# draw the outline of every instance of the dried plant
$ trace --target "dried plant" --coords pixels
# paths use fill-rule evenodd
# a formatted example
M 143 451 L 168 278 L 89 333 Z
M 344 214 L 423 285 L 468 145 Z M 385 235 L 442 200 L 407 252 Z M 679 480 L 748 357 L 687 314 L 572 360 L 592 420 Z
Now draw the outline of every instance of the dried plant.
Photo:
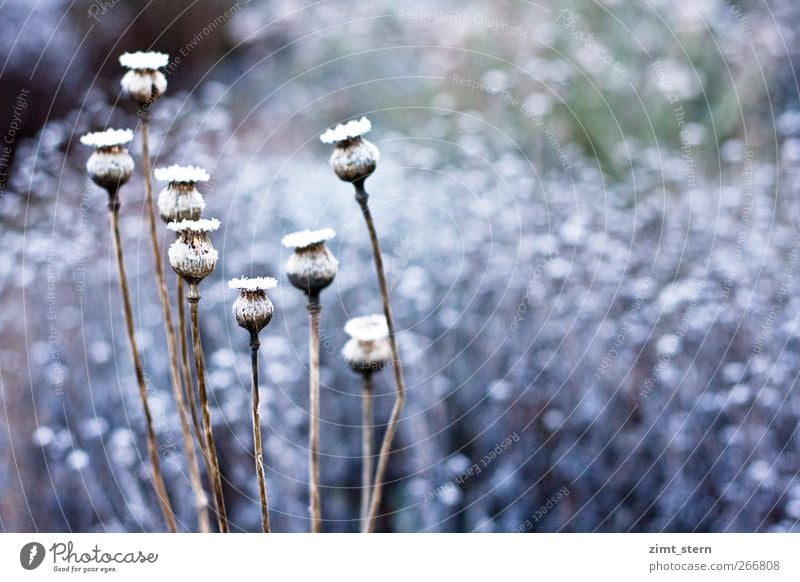
M 125 146 L 132 140 L 133 135 L 130 130 L 116 130 L 111 129 L 103 132 L 91 133 L 81 137 L 81 143 L 95 148 L 95 152 L 87 161 L 87 170 L 92 180 L 108 192 L 110 221 L 127 333 L 132 353 L 134 368 L 144 415 L 149 457 L 153 473 L 153 483 L 167 527 L 170 532 L 177 531 L 175 518 L 161 472 L 157 441 L 150 408 L 144 374 L 136 339 L 128 282 L 124 262 L 123 249 L 119 226 L 119 190 L 131 177 L 134 167 L 134 162 Z
M 373 373 L 382 369 L 391 361 L 392 356 L 391 347 L 388 340 L 388 327 L 384 316 L 377 314 L 350 319 L 346 324 L 344 330 L 351 338 L 342 349 L 342 355 L 348 365 L 362 377 L 362 480 L 360 512 L 362 528 L 367 524 L 372 487 L 374 425 L 373 418 L 373 401 L 372 379 Z
M 119 58 L 119 63 L 128 70 L 119 83 L 128 96 L 142 108 L 142 113 L 146 114 L 149 107 L 163 95 L 167 87 L 167 80 L 163 73 L 159 70 L 167 65 L 169 61 L 168 55 L 160 52 L 143 52 L 139 51 L 132 53 L 124 53 Z
M 163 221 L 167 223 L 185 220 L 199 220 L 205 208 L 204 196 L 196 189 L 196 184 L 208 181 L 210 177 L 204 169 L 194 166 L 173 165 L 165 168 L 157 168 L 154 173 L 157 179 L 167 184 L 158 197 L 159 213 Z M 196 404 L 197 396 L 193 390 L 188 359 L 188 348 L 184 301 L 184 280 L 179 274 L 176 281 L 178 313 L 178 329 L 180 346 L 182 382 L 184 389 L 184 399 L 188 404 L 194 429 L 204 455 L 206 451 Z
M 321 307 L 319 295 L 322 290 L 331 284 L 338 270 L 338 262 L 325 245 L 325 241 L 336 235 L 332 229 L 327 228 L 315 231 L 300 231 L 285 236 L 282 240 L 283 245 L 294 250 L 287 263 L 287 274 L 291 283 L 306 294 L 308 300 L 307 309 L 310 321 L 309 352 L 309 412 L 310 416 L 309 439 L 309 486 L 311 525 L 311 531 L 318 534 L 321 530 L 321 514 L 319 456 L 319 332 Z
M 203 455 L 207 455 L 206 447 L 200 420 L 199 419 L 196 402 L 198 398 L 191 376 L 187 335 L 191 332 L 187 330 L 185 304 L 185 283 L 182 277 L 176 275 L 176 302 L 178 306 L 178 329 L 181 358 L 181 368 L 183 384 L 185 388 L 185 396 L 188 403 L 194 429 L 196 437 Z
M 121 80 L 122 89 L 141 107 L 142 168 L 145 191 L 144 202 L 148 222 L 150 241 L 153 257 L 153 267 L 164 323 L 173 393 L 178 411 L 183 445 L 186 455 L 190 485 L 193 491 L 199 531 L 204 532 L 210 531 L 207 509 L 207 500 L 204 490 L 187 415 L 185 402 L 188 391 L 181 375 L 173 321 L 162 261 L 162 251 L 159 243 L 153 199 L 149 145 L 149 108 L 166 92 L 167 80 L 159 68 L 166 66 L 169 58 L 166 54 L 155 52 L 124 53 L 119 59 L 120 64 L 128 70 Z
M 208 234 L 218 229 L 219 221 L 215 219 L 193 221 L 186 220 L 169 223 L 168 228 L 178 233 L 178 238 L 170 247 L 168 253 L 171 265 L 175 272 L 183 278 L 189 287 L 187 298 L 190 308 L 190 317 L 196 376 L 202 414 L 202 421 L 206 445 L 205 458 L 209 476 L 213 487 L 219 531 L 225 533 L 229 531 L 222 486 L 222 481 L 217 452 L 213 436 L 205 379 L 205 364 L 199 328 L 198 304 L 201 297 L 199 290 L 199 283 L 214 270 L 219 255 L 211 243 Z
M 259 332 L 271 321 L 275 308 L 265 292 L 277 285 L 277 281 L 270 277 L 259 277 L 254 279 L 242 278 L 229 281 L 230 288 L 239 290 L 240 294 L 233 304 L 232 310 L 238 325 L 250 332 L 252 407 L 252 416 L 255 464 L 260 500 L 262 519 L 262 530 L 265 534 L 270 532 L 268 500 L 264 468 L 260 416 L 259 408 L 260 404 L 258 373 Z
M 388 332 L 388 337 L 392 353 L 392 363 L 396 386 L 396 398 L 382 443 L 374 482 L 369 514 L 363 529 L 364 533 L 373 531 L 380 506 L 384 478 L 393 441 L 405 400 L 405 388 L 392 314 L 388 289 L 379 242 L 368 202 L 368 194 L 364 185 L 365 181 L 375 170 L 379 156 L 379 149 L 361 136 L 371 130 L 371 124 L 367 118 L 363 117 L 359 120 L 339 125 L 327 131 L 320 136 L 321 142 L 334 144 L 334 150 L 330 158 L 330 164 L 339 178 L 344 181 L 352 183 L 355 189 L 355 197 L 365 220 L 371 243 L 373 256 Z

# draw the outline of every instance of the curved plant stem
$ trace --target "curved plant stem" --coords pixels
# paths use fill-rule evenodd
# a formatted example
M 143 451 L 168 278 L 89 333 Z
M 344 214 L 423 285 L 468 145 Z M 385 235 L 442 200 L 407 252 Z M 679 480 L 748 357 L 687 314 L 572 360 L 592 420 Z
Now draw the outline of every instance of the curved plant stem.
M 309 295 L 307 308 L 310 320 L 309 355 L 309 368 L 310 372 L 309 391 L 310 426 L 309 431 L 309 485 L 311 524 L 311 533 L 321 533 L 321 511 L 319 459 L 319 325 L 321 308 L 318 295 Z
M 184 398 L 185 391 L 181 383 L 178 360 L 178 351 L 168 294 L 163 269 L 161 250 L 158 239 L 152 189 L 149 149 L 149 121 L 146 115 L 141 124 L 142 156 L 142 163 L 145 187 L 145 205 L 148 217 L 149 234 L 153 255 L 153 264 L 165 327 L 173 393 L 178 411 L 184 448 L 186 452 L 190 484 L 193 490 L 199 530 L 204 533 L 210 532 L 206 500 L 191 432 L 186 413 Z
M 252 405 L 252 413 L 254 444 L 254 453 L 260 500 L 262 520 L 262 530 L 265 534 L 270 532 L 268 500 L 265 479 L 259 406 L 260 402 L 258 372 L 258 352 L 260 345 L 258 334 L 251 332 L 250 349 L 251 353 Z
M 199 329 L 198 306 L 200 295 L 197 284 L 190 283 L 187 297 L 190 307 L 190 316 L 196 376 L 201 405 L 203 427 L 206 444 L 206 453 L 205 458 L 211 483 L 213 488 L 219 531 L 224 534 L 229 531 L 222 487 L 222 482 L 217 453 L 212 430 L 205 380 L 205 366 Z
M 391 445 L 397 430 L 399 418 L 403 408 L 405 399 L 405 387 L 401 367 L 399 352 L 396 340 L 389 295 L 378 238 L 368 204 L 368 194 L 364 187 L 364 179 L 354 182 L 356 193 L 355 197 L 360 207 L 366 223 L 372 245 L 373 255 L 385 317 L 387 322 L 393 359 L 392 365 L 396 384 L 396 398 L 382 442 L 374 482 L 369 514 L 362 531 L 366 533 L 373 531 L 379 510 L 382 496 L 383 481 L 391 451 Z
M 184 300 L 184 295 L 185 283 L 181 275 L 177 275 L 178 332 L 180 340 L 181 362 L 185 398 L 189 405 L 193 425 L 196 437 L 199 443 L 202 454 L 206 456 L 206 448 L 200 421 L 198 416 L 196 403 L 197 397 L 191 377 L 188 350 L 187 333 Z
M 371 371 L 362 371 L 362 477 L 361 496 L 360 515 L 362 527 L 366 524 L 369 510 L 369 503 L 371 492 L 371 481 L 373 469 L 373 407 L 372 384 L 371 380 L 372 376 Z
M 167 527 L 170 532 L 176 532 L 177 528 L 173 509 L 169 500 L 161 471 L 158 450 L 152 416 L 149 405 L 146 384 L 136 339 L 129 290 L 124 262 L 119 224 L 119 203 L 116 191 L 110 190 L 109 197 L 110 221 L 119 276 L 119 281 L 122 298 L 126 328 L 129 342 L 131 348 L 136 378 L 141 402 L 145 418 L 148 451 L 153 473 L 152 480 Z

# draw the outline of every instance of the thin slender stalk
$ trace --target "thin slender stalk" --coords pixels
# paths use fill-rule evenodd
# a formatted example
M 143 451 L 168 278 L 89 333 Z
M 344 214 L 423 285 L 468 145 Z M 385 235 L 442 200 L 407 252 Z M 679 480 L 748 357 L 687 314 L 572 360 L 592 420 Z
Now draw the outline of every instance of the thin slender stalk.
M 309 488 L 311 523 L 311 533 L 321 533 L 321 511 L 320 488 L 319 455 L 319 419 L 320 413 L 319 394 L 319 326 L 321 306 L 318 295 L 309 295 L 307 308 L 310 321 L 309 358 L 310 377 L 309 382 L 309 401 L 310 417 L 309 440 Z
M 226 534 L 229 530 L 222 488 L 221 475 L 217 453 L 212 430 L 205 380 L 205 365 L 199 329 L 198 304 L 201 296 L 197 285 L 190 283 L 187 297 L 190 307 L 190 317 L 195 367 L 202 414 L 203 427 L 206 444 L 206 453 L 205 458 L 211 483 L 213 487 L 219 531 Z
M 177 531 L 176 523 L 173 509 L 169 500 L 161 471 L 156 436 L 149 404 L 145 380 L 136 339 L 129 290 L 124 262 L 119 224 L 119 203 L 116 191 L 109 191 L 110 201 L 109 200 L 110 219 L 122 298 L 126 328 L 129 342 L 131 348 L 137 384 L 145 418 L 148 452 L 153 474 L 152 480 L 168 530 L 173 533 Z
M 265 534 L 270 532 L 268 500 L 265 479 L 259 406 L 260 402 L 258 372 L 258 352 L 260 345 L 258 334 L 251 332 L 250 349 L 251 353 L 252 387 L 252 413 L 254 444 L 254 453 L 260 500 L 262 519 L 262 530 Z
M 158 239 L 155 210 L 153 201 L 149 149 L 149 119 L 146 115 L 142 121 L 141 130 L 142 152 L 142 163 L 145 187 L 145 205 L 148 217 L 150 239 L 153 255 L 153 264 L 165 327 L 173 393 L 178 411 L 184 448 L 186 452 L 190 484 L 193 490 L 199 530 L 204 533 L 210 532 L 210 527 L 207 511 L 207 504 L 186 412 L 184 398 L 184 388 L 181 383 L 178 360 L 178 351 L 170 305 L 163 269 L 161 249 Z
M 177 276 L 178 331 L 180 340 L 181 364 L 183 380 L 183 384 L 185 388 L 185 398 L 188 403 L 195 432 L 196 437 L 199 443 L 203 455 L 206 455 L 205 441 L 198 414 L 196 405 L 197 397 L 191 377 L 188 351 L 187 332 L 184 299 L 184 294 L 185 284 L 183 279 L 179 274 Z
M 360 207 L 366 223 L 372 246 L 374 260 L 384 312 L 389 332 L 389 338 L 393 359 L 392 365 L 394 372 L 396 387 L 396 398 L 382 442 L 379 455 L 378 464 L 373 485 L 373 490 L 368 517 L 362 531 L 368 533 L 374 530 L 382 496 L 383 482 L 391 450 L 391 445 L 397 430 L 399 418 L 403 408 L 405 399 L 405 387 L 401 367 L 399 352 L 396 340 L 389 295 L 378 238 L 368 204 L 368 194 L 364 187 L 364 179 L 354 182 L 356 193 L 356 200 Z
M 371 492 L 371 481 L 373 469 L 373 413 L 372 376 L 371 371 L 367 370 L 362 372 L 362 480 L 360 514 L 362 528 L 366 523 L 369 510 L 369 503 Z

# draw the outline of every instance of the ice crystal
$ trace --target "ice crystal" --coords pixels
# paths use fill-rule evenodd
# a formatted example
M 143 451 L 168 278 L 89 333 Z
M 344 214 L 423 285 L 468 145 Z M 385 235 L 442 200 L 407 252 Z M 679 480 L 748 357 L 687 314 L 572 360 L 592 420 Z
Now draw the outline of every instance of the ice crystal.
M 169 63 L 169 58 L 167 54 L 158 52 L 148 52 L 138 51 L 131 53 L 123 53 L 119 58 L 119 63 L 124 67 L 135 70 L 154 70 L 165 66 Z
M 264 291 L 277 287 L 277 279 L 270 277 L 260 277 L 252 278 L 242 277 L 231 279 L 228 283 L 228 288 L 246 291 L 255 291 L 259 290 Z
M 156 168 L 154 172 L 155 178 L 161 182 L 176 183 L 195 183 L 208 181 L 210 177 L 206 170 L 200 167 L 194 166 L 170 165 L 172 166 Z
M 335 231 L 329 227 L 317 230 L 305 230 L 291 233 L 283 237 L 281 243 L 288 248 L 303 249 L 318 244 L 322 243 L 335 237 Z
M 320 140 L 324 143 L 329 144 L 336 143 L 359 137 L 363 135 L 371 130 L 371 123 L 365 116 L 360 119 L 347 122 L 343 124 L 339 124 L 334 127 L 327 130 L 320 136 Z
M 375 314 L 353 318 L 347 321 L 344 327 L 344 331 L 351 337 L 361 341 L 372 341 L 389 336 L 389 331 L 385 315 Z
M 220 227 L 220 221 L 214 217 L 210 219 L 188 220 L 184 220 L 177 222 L 172 222 L 167 225 L 168 229 L 174 232 L 182 232 L 186 231 L 197 232 L 214 232 Z
M 80 141 L 83 145 L 98 148 L 107 148 L 115 146 L 120 146 L 129 143 L 133 138 L 133 132 L 129 129 L 107 129 L 103 131 L 89 133 L 81 136 Z

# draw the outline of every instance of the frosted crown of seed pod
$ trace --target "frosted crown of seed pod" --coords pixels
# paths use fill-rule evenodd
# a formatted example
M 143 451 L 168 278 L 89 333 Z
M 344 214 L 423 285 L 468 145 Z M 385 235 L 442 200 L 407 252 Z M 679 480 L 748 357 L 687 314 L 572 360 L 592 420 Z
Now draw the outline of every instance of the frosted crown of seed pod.
M 159 69 L 168 64 L 168 55 L 157 52 L 136 52 L 134 53 L 125 53 L 119 57 L 119 61 L 122 66 L 129 69 L 123 77 L 120 83 L 123 90 L 135 101 L 142 106 L 156 101 L 166 91 L 167 85 L 166 77 Z
M 208 181 L 210 177 L 204 169 L 194 166 L 173 165 L 165 168 L 158 168 L 153 172 L 157 180 L 169 183 L 160 193 L 158 199 L 158 209 L 161 217 L 166 223 L 183 220 L 199 220 L 206 206 L 203 196 L 195 187 L 195 183 Z
M 89 133 L 80 138 L 80 142 L 84 145 L 95 148 L 94 152 L 87 161 L 86 167 L 89 175 L 96 184 L 110 191 L 115 190 L 130 179 L 134 169 L 134 162 L 126 147 L 133 137 L 133 132 L 129 129 L 108 129 L 104 131 Z
M 286 268 L 288 277 L 292 285 L 311 296 L 315 295 L 331 284 L 338 270 L 338 261 L 327 248 L 324 243 L 335 236 L 335 232 L 329 228 L 312 231 L 308 230 L 292 233 L 283 237 L 282 244 L 288 248 L 294 248 L 295 252 L 288 259 Z
M 266 295 L 266 291 L 277 286 L 277 280 L 271 277 L 243 278 L 231 279 L 228 284 L 229 288 L 239 290 L 239 295 L 232 305 L 232 312 L 239 326 L 251 332 L 256 334 L 270 322 L 274 313 L 274 305 Z
M 169 248 L 168 253 L 170 264 L 177 274 L 184 278 L 189 284 L 197 284 L 214 270 L 218 259 L 218 254 L 211 243 L 208 234 L 218 229 L 220 224 L 218 219 L 205 219 L 193 221 L 185 220 L 168 224 L 167 228 L 178 233 L 178 237 Z
M 391 346 L 388 337 L 389 330 L 385 316 L 376 314 L 350 319 L 346 324 L 344 330 L 351 338 L 344 346 L 341 353 L 348 365 L 356 371 L 366 372 L 382 370 L 392 359 Z
M 365 116 L 360 119 L 341 124 L 324 132 L 320 137 L 322 143 L 331 143 L 335 145 L 334 150 L 330 157 L 329 162 L 337 175 L 342 181 L 351 182 L 365 179 L 373 173 L 381 154 L 376 146 L 361 136 L 371 130 L 371 123 Z

